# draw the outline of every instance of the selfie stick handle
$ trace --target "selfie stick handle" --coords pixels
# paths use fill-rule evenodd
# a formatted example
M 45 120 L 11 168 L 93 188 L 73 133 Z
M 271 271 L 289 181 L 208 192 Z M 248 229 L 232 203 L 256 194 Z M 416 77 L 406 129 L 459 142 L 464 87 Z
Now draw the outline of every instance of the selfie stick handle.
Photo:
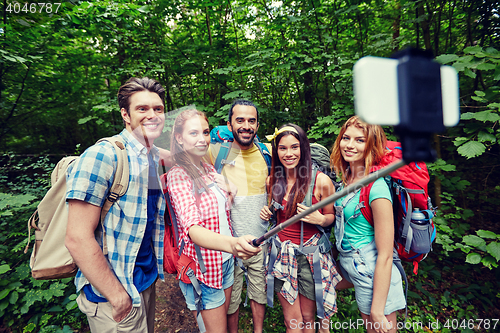
M 256 247 L 260 246 L 263 242 L 289 226 L 297 222 L 301 219 L 317 210 L 322 208 L 349 194 L 354 192 L 382 177 L 384 177 L 395 171 L 406 164 L 402 159 L 393 163 L 382 169 L 376 171 L 372 173 L 360 180 L 331 195 L 323 200 L 313 205 L 304 211 L 279 224 L 259 238 L 257 238 L 252 241 L 252 245 Z

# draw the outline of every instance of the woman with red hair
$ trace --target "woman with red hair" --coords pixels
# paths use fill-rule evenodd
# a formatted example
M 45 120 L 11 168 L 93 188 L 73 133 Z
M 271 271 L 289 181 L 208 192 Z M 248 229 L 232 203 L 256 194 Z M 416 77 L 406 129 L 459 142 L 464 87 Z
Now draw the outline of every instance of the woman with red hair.
M 385 180 L 381 178 L 375 181 L 370 191 L 368 203 L 360 203 L 360 190 L 345 196 L 335 203 L 336 211 L 335 236 L 342 276 L 354 285 L 357 304 L 368 332 L 395 332 L 397 327 L 397 310 L 405 308 L 406 303 L 403 291 L 401 276 L 392 259 L 398 254 L 393 251 L 394 237 L 394 225 L 391 192 Z M 340 132 L 332 149 L 330 161 L 336 173 L 341 176 L 344 187 L 352 184 L 369 174 L 370 168 L 378 163 L 386 153 L 386 136 L 380 125 L 368 125 L 355 116 L 347 120 Z M 360 211 L 361 205 L 369 205 L 373 214 L 373 226 L 364 218 Z

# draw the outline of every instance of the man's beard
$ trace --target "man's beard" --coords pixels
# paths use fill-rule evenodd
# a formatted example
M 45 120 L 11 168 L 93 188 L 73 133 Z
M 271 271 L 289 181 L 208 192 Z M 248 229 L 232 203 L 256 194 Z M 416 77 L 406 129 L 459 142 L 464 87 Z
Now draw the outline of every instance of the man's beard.
M 234 139 L 240 146 L 245 147 L 249 147 L 251 146 L 256 135 L 256 133 L 252 130 L 248 131 L 244 130 L 238 130 L 242 133 L 248 133 L 252 135 L 252 137 L 251 138 L 247 140 L 243 140 L 239 137 L 238 132 L 238 131 L 233 130 L 232 132 Z

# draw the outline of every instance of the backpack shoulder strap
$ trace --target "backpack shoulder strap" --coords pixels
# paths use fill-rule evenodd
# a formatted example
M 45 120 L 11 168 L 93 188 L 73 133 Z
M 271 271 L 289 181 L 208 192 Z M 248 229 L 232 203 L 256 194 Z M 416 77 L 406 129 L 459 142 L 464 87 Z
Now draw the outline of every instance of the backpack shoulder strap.
M 165 224 L 172 227 L 174 234 L 175 243 L 179 245 L 179 235 L 177 221 L 176 217 L 171 201 L 170 194 L 166 190 L 164 194 L 165 195 L 166 207 L 168 211 L 169 217 L 169 221 L 165 221 Z
M 235 162 L 226 161 L 232 146 L 232 141 L 225 140 L 220 144 L 220 148 L 214 163 L 214 167 L 216 170 L 216 172 L 220 174 L 225 164 L 230 164 Z M 265 161 L 268 169 L 268 175 L 271 171 L 271 165 L 272 161 L 271 154 L 269 150 L 265 144 L 259 141 L 253 141 L 259 150 Z
M 311 181 L 309 185 L 304 199 L 303 204 L 309 207 L 312 205 L 312 197 L 313 197 L 316 180 L 316 178 L 318 170 L 317 166 L 314 163 L 312 166 L 312 170 Z
M 268 170 L 268 174 L 270 174 L 271 170 L 272 158 L 272 156 L 267 147 L 265 144 L 259 141 L 254 140 L 254 142 L 258 148 L 265 161 L 267 165 Z
M 115 137 L 102 138 L 97 143 L 104 141 L 107 141 L 113 145 L 117 156 L 117 165 L 113 182 L 101 211 L 100 221 L 103 232 L 103 252 L 105 255 L 108 253 L 106 239 L 104 233 L 104 227 L 103 225 L 104 219 L 113 204 L 119 197 L 124 195 L 128 189 L 129 179 L 129 168 L 128 157 L 125 145 L 121 137 L 119 136 L 113 136 Z
M 360 196 L 359 203 L 362 204 L 360 210 L 364 218 L 373 226 L 374 224 L 373 220 L 373 216 L 371 208 L 369 204 L 369 197 L 370 191 L 374 183 L 370 183 L 370 184 L 361 188 L 360 192 Z
M 56 165 L 51 174 L 51 186 L 54 186 L 58 180 L 62 177 L 66 177 L 67 170 L 70 164 L 74 162 L 79 156 L 67 156 L 63 158 L 62 158 Z
M 374 226 L 373 216 L 371 208 L 369 204 L 369 197 L 371 189 L 374 183 L 375 182 L 373 182 L 368 185 L 364 187 L 361 188 L 360 193 L 360 198 L 359 202 L 360 206 L 360 210 L 365 219 L 370 223 L 370 225 Z M 391 177 L 387 177 L 384 179 L 388 186 L 392 197 L 391 184 L 392 179 Z
M 176 215 L 172 205 L 171 197 L 168 191 L 167 184 L 167 175 L 166 173 L 160 176 L 161 181 L 165 198 L 166 206 L 166 210 L 169 216 L 169 219 L 165 219 L 165 228 L 171 228 L 174 233 L 174 237 L 175 245 L 180 248 L 179 253 L 179 257 L 181 254 L 184 246 L 184 242 L 179 246 L 179 233 Z
M 319 170 L 317 166 L 318 165 L 313 164 L 312 167 L 312 174 L 311 181 L 308 188 L 303 204 L 309 207 L 313 206 L 312 205 L 312 198 L 314 194 L 314 190 L 316 185 L 316 181 Z M 325 230 L 322 226 L 316 225 L 317 229 L 323 234 L 325 234 Z M 303 229 L 301 225 L 301 246 L 303 243 Z
M 314 194 L 314 190 L 316 183 L 316 178 L 319 171 L 317 166 L 314 163 L 312 166 L 312 172 L 311 181 L 309 185 L 303 202 L 302 203 L 307 206 L 310 207 L 312 206 L 312 198 Z M 300 251 L 302 251 L 303 247 L 303 223 L 301 220 L 300 246 Z M 323 234 L 325 233 L 324 228 L 318 225 L 316 225 L 317 229 Z
M 196 244 L 193 241 L 193 243 L 198 260 L 198 265 L 199 263 L 201 273 L 204 274 L 206 273 L 206 269 L 200 247 Z M 200 202 L 202 193 L 205 192 L 205 188 L 196 189 L 193 183 L 192 193 L 195 198 L 196 207 L 197 206 L 199 210 L 200 208 Z M 179 249 L 179 257 L 181 254 L 183 249 Z
M 101 217 L 102 220 L 109 210 L 111 206 L 119 197 L 124 195 L 128 189 L 129 179 L 129 168 L 128 157 L 124 142 L 119 135 L 115 137 L 107 138 L 100 139 L 98 142 L 106 141 L 112 144 L 116 153 L 117 159 L 117 165 L 113 182 L 110 189 L 106 202 L 103 207 Z
M 221 173 L 224 166 L 224 164 L 228 164 L 227 162 L 227 158 L 231 149 L 232 143 L 231 141 L 224 140 L 220 145 L 220 147 L 216 158 L 214 164 L 214 169 L 215 167 L 217 173 Z

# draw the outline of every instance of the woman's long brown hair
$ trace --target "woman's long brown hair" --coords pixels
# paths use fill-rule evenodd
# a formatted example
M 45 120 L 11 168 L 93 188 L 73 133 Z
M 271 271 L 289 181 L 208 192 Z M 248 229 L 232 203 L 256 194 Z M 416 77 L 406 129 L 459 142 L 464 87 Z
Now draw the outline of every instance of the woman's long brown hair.
M 315 180 L 311 176 L 312 169 L 310 149 L 309 141 L 305 132 L 298 126 L 294 124 L 286 124 L 281 127 L 290 126 L 296 129 L 297 133 L 293 131 L 285 131 L 279 134 L 272 142 L 272 164 L 269 184 L 270 190 L 268 190 L 270 199 L 274 199 L 277 203 L 281 204 L 286 192 L 287 182 L 285 168 L 279 159 L 277 150 L 280 139 L 287 135 L 293 135 L 300 143 L 300 157 L 298 165 L 295 168 L 297 172 L 296 181 L 290 191 L 287 202 L 287 208 L 285 212 L 286 219 L 288 219 L 296 214 L 297 204 L 304 200 L 310 182 Z
M 186 170 L 187 174 L 192 178 L 194 185 L 194 189 L 197 194 L 199 189 L 203 188 L 208 192 L 208 187 L 202 177 L 202 174 L 198 168 L 191 161 L 187 152 L 176 140 L 176 135 L 182 135 L 184 129 L 184 125 L 186 121 L 194 117 L 203 117 L 208 122 L 206 115 L 202 112 L 195 109 L 189 109 L 181 112 L 175 119 L 171 136 L 171 153 L 174 162 Z

